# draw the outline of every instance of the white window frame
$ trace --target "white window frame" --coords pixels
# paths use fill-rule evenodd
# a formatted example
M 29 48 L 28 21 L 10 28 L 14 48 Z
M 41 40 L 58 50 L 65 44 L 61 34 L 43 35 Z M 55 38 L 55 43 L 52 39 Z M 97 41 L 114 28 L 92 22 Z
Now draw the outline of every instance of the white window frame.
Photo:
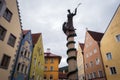
M 102 70 L 100 70 L 99 69 L 98 74 L 99 77 L 103 77 L 104 75 Z M 99 73 L 102 72 L 102 74 Z
M 100 62 L 100 59 L 98 58 L 95 59 L 95 60 L 97 66 Z
M 93 52 L 95 53 L 93 54 L 97 53 L 97 49 L 95 47 Z
M 113 75 L 117 74 L 116 68 L 115 67 L 111 67 L 109 68 L 110 70 L 110 74 Z M 112 70 L 113 70 L 113 71 L 112 72 Z
M 120 42 L 120 34 L 117 34 L 116 37 L 117 42 Z
M 107 60 L 112 60 L 112 54 L 113 53 L 109 52 L 105 54 L 107 55 L 106 56 Z

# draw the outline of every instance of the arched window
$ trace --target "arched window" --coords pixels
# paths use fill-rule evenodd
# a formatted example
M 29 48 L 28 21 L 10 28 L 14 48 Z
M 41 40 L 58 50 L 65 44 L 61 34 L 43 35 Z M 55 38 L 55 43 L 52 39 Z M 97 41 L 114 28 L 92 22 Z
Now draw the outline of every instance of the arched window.
M 24 70 L 24 64 L 22 64 L 21 71 L 22 73 Z
M 18 63 L 17 70 L 18 72 L 20 69 L 21 63 Z
M 28 69 L 26 65 L 25 70 L 25 74 L 27 74 L 27 69 Z
M 26 57 L 27 54 L 27 50 L 25 50 L 24 58 L 25 57 Z

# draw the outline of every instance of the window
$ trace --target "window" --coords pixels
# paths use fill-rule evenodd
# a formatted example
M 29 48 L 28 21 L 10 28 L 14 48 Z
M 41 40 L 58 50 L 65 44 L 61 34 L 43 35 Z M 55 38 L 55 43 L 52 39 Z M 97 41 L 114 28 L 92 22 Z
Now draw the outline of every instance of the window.
M 100 62 L 99 58 L 96 58 L 96 64 L 97 66 Z
M 2 16 L 6 8 L 5 0 L 0 0 L 0 16 Z
M 118 41 L 120 41 L 120 34 L 116 35 L 117 42 Z
M 4 53 L 1 63 L 1 67 L 5 69 L 7 69 L 9 65 L 10 61 L 10 56 L 9 56 L 5 54 Z
M 97 77 L 96 72 L 93 72 L 93 78 L 96 78 Z
M 30 52 L 28 52 L 28 58 L 30 58 Z
M 86 63 L 86 68 L 88 68 L 88 63 Z
M 111 60 L 112 58 L 112 54 L 109 52 L 106 54 L 107 60 Z
M 25 70 L 25 74 L 29 73 L 27 71 L 28 67 L 26 65 Z
M 40 62 L 38 62 L 38 66 L 40 69 Z
M 90 56 L 92 56 L 92 52 L 90 52 Z
M 116 74 L 117 72 L 116 73 L 116 68 L 114 67 L 110 67 L 110 70 L 111 74 Z
M 1 11 L 3 4 L 2 0 L 1 2 L 0 0 L 0 11 Z
M 89 79 L 89 74 L 86 75 L 87 80 Z
M 44 79 L 47 79 L 46 76 L 47 75 L 44 75 Z
M 47 66 L 45 66 L 45 71 L 47 71 Z
M 28 57 L 26 56 L 27 54 L 27 50 L 25 50 L 24 57 Z
M 53 78 L 53 75 L 50 75 L 50 80 L 54 79 Z
M 96 53 L 97 53 L 97 49 L 95 47 L 93 52 Z
M 21 71 L 22 73 L 24 69 L 24 64 L 22 64 Z
M 8 40 L 8 44 L 13 47 L 14 47 L 16 39 L 17 38 L 13 35 L 11 33 Z
M 50 60 L 51 63 L 54 63 L 54 59 L 52 57 Z
M 45 64 L 47 64 L 48 63 L 48 59 L 46 58 L 45 60 Z
M 90 79 L 94 78 L 93 77 L 92 73 L 90 73 Z
M 90 61 L 90 66 L 93 67 L 93 63 L 94 62 Z
M 99 77 L 103 77 L 103 73 L 101 70 L 99 71 L 98 72 Z
M 38 52 L 39 56 L 42 55 L 42 51 L 41 48 L 38 47 Z
M 50 69 L 50 71 L 53 71 L 53 66 L 51 66 Z
M 22 63 L 18 63 L 17 70 L 18 71 L 19 71 L 21 64 Z
M 3 15 L 3 16 L 6 20 L 10 22 L 11 18 L 12 18 L 12 14 L 10 10 L 7 8 L 6 9 Z
M 4 38 L 6 33 L 6 29 L 4 28 L 0 25 L 0 40 L 4 40 Z
M 34 58 L 34 65 L 36 65 L 36 58 Z

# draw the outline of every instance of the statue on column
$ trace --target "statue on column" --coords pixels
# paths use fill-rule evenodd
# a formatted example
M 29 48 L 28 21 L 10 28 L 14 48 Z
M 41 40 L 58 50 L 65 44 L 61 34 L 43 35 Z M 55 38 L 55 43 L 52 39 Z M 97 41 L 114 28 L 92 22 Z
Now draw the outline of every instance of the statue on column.
M 70 9 L 68 9 L 67 20 L 67 22 L 64 22 L 63 25 L 63 30 L 65 34 L 67 30 L 71 31 L 75 30 L 73 26 L 73 18 L 76 14 L 77 12 L 77 8 L 75 8 L 75 12 L 73 13 L 71 13 Z

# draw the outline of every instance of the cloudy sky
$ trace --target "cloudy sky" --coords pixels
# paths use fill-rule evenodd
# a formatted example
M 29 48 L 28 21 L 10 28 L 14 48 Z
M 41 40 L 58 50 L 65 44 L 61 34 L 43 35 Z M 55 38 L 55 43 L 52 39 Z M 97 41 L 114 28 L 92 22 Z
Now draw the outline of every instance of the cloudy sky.
M 48 49 L 46 48 L 50 48 L 52 53 L 62 56 L 62 59 L 60 65 L 59 65 L 60 67 L 65 66 L 67 65 L 66 60 L 67 56 L 66 51 L 67 50 L 66 43 L 66 37 L 62 30 L 62 25 L 67 19 L 67 9 L 71 9 L 71 12 L 74 11 L 74 10 L 79 3 L 82 3 L 82 5 L 80 5 L 78 9 L 77 14 L 74 18 L 74 26 L 77 30 L 76 29 L 77 36 L 75 39 L 75 40 L 78 44 L 78 40 L 80 42 L 84 42 L 86 28 L 93 31 L 104 32 L 106 29 L 113 15 L 117 8 L 120 3 L 120 0 L 18 0 L 21 16 L 23 29 L 31 29 L 32 33 L 42 33 L 44 49 L 45 52 Z M 77 49 L 77 45 L 76 43 L 76 47 Z

